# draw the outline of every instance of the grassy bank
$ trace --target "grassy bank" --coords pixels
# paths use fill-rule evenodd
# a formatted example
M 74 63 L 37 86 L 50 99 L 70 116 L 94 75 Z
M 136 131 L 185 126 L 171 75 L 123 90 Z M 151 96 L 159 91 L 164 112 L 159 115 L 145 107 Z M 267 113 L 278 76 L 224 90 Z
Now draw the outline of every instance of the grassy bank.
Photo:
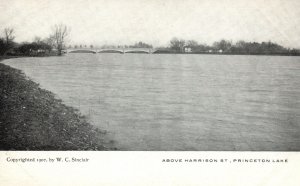
M 0 150 L 112 150 L 111 144 L 106 142 L 105 137 L 105 132 L 99 130 L 88 123 L 85 117 L 81 115 L 76 109 L 64 105 L 61 100 L 55 98 L 54 94 L 46 90 L 41 89 L 38 84 L 30 80 L 20 71 L 0 63 Z

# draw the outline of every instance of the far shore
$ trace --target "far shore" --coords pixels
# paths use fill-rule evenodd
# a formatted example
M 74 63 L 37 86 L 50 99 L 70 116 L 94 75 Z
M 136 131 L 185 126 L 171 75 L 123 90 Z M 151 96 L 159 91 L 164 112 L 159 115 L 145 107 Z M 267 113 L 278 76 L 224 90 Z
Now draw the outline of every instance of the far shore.
M 300 54 L 269 54 L 253 53 L 249 54 L 243 53 L 228 53 L 210 52 L 212 53 L 204 52 L 182 52 L 164 51 L 158 51 L 150 54 L 173 54 L 193 55 L 230 55 L 239 55 L 248 56 L 246 55 L 255 56 L 300 56 Z M 80 53 L 99 54 L 107 53 L 111 53 L 115 54 L 115 53 L 119 54 L 123 54 L 124 53 L 118 52 L 92 52 L 88 49 L 86 49 L 86 51 L 80 50 L 82 51 L 70 52 L 68 53 L 72 53 L 76 54 Z M 128 53 L 135 54 L 148 54 L 150 53 L 144 52 L 126 52 L 125 54 L 130 54 Z M 38 56 L 36 57 L 40 57 L 42 56 Z M 26 56 L 29 57 L 31 56 Z

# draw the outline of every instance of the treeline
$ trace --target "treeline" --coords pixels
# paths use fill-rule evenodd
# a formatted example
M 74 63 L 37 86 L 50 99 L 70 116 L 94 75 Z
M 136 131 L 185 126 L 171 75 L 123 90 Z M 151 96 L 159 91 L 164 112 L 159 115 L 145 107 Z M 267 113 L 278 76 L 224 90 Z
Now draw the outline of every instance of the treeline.
M 178 53 L 213 54 L 227 54 L 262 55 L 300 55 L 300 49 L 286 48 L 273 42 L 253 42 L 239 41 L 235 43 L 224 39 L 213 43 L 212 45 L 200 44 L 194 40 L 188 40 L 173 38 L 170 41 L 167 47 L 162 47 L 156 48 L 156 53 Z M 49 36 L 43 39 L 36 36 L 32 42 L 28 42 L 18 43 L 14 42 L 15 36 L 13 28 L 6 28 L 1 32 L 0 30 L 0 56 L 10 55 L 21 56 L 37 56 L 60 55 L 63 53 L 66 48 L 89 48 L 91 49 L 96 48 L 92 45 L 70 45 L 66 47 L 70 29 L 65 25 L 62 24 L 53 26 Z M 99 48 L 153 48 L 153 46 L 141 41 L 131 45 L 104 45 Z
M 152 48 L 154 47 L 150 44 L 145 43 L 141 41 L 137 42 L 133 45 L 103 45 L 98 48 L 100 48 L 104 49 L 105 48 L 109 48 L 107 49 L 112 48 Z M 69 45 L 68 48 L 76 48 L 74 49 L 79 48 L 77 49 L 88 48 L 93 49 L 94 47 L 94 45 L 87 45 L 82 44 L 78 45 Z
M 210 46 L 205 44 L 198 44 L 198 42 L 193 40 L 188 40 L 188 41 L 181 39 L 174 38 L 169 42 L 169 47 L 161 48 L 162 51 L 178 53 L 211 53 L 234 54 L 257 55 L 300 55 L 300 49 L 294 49 L 286 48 L 270 41 L 268 42 L 263 42 L 259 43 L 257 42 L 253 42 L 239 41 L 235 43 L 224 39 L 214 43 Z
M 33 42 L 24 42 L 17 45 L 16 46 L 13 53 L 15 55 L 35 56 L 43 56 L 56 55 L 56 52 L 53 51 L 54 46 L 46 39 L 43 40 L 37 37 L 36 37 Z
M 58 55 L 62 55 L 63 51 L 66 47 L 65 47 L 70 28 L 69 30 L 66 25 L 60 24 L 53 26 L 49 36 L 43 39 L 39 37 L 35 37 L 32 42 L 26 42 L 18 43 L 14 41 L 15 35 L 14 29 L 10 28 L 5 28 L 0 34 L 0 57 L 7 56 L 41 56 Z

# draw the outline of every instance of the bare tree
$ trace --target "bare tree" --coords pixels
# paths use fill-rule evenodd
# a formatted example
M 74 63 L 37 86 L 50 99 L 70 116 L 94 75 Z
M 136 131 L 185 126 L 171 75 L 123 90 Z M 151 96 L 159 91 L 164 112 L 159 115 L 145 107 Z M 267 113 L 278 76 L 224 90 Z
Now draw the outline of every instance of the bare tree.
M 183 52 L 183 49 L 185 45 L 185 40 L 181 39 L 173 38 L 170 42 L 170 47 L 176 51 L 179 52 Z
M 15 38 L 14 33 L 14 29 L 12 28 L 6 28 L 4 29 L 4 33 L 5 37 L 4 35 L 7 44 L 12 43 Z
M 44 39 L 43 42 L 44 42 L 54 48 L 56 48 L 55 45 L 56 47 L 54 40 L 54 38 L 51 34 L 50 36 Z
M 10 50 L 14 48 L 15 45 L 14 40 L 15 38 L 14 33 L 14 29 L 12 28 L 5 28 L 3 31 L 3 37 L 0 38 L 0 54 L 2 55 L 6 55 L 6 53 L 10 51 Z
M 222 39 L 222 40 L 218 42 L 214 42 L 213 47 L 217 50 L 223 50 L 221 51 L 225 52 L 229 51 L 232 46 L 232 42 L 230 41 L 229 41 Z
M 53 29 L 53 33 L 50 37 L 51 40 L 53 40 L 54 47 L 57 49 L 58 55 L 62 55 L 62 51 L 66 45 L 68 37 L 70 32 L 70 28 L 63 24 L 58 24 L 60 25 L 54 25 Z
M 198 46 L 198 45 L 197 41 L 192 40 L 188 40 L 186 43 L 186 47 L 187 46 L 194 48 Z

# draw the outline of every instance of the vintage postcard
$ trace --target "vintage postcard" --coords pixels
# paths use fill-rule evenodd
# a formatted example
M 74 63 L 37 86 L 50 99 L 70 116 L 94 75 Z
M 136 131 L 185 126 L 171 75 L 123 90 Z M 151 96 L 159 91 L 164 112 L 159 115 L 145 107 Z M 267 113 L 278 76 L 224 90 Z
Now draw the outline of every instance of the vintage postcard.
M 300 165 L 300 0 L 218 0 L 214 1 L 204 0 L 109 0 L 0 0 L 0 158 L 0 185 L 83 185 L 186 185 L 290 185 L 300 185 L 300 179 L 296 176 Z M 60 178 L 64 174 L 72 180 Z

